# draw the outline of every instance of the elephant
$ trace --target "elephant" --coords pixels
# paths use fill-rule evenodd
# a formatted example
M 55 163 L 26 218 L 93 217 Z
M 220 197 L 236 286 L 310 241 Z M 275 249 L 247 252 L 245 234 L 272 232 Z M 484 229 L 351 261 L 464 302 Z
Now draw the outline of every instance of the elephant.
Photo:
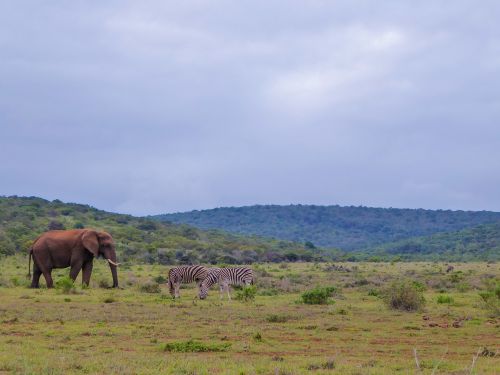
M 46 281 L 47 288 L 53 288 L 53 281 L 51 275 L 51 269 L 71 267 L 70 272 L 70 277 L 74 282 L 82 269 L 82 283 L 88 287 L 93 266 L 93 260 L 101 255 L 108 261 L 113 280 L 113 287 L 118 288 L 117 266 L 118 267 L 114 242 L 112 237 L 109 233 L 96 231 L 91 229 L 76 229 L 74 230 L 55 230 L 46 232 L 37 238 L 33 243 L 29 250 L 29 269 L 28 276 L 31 276 L 31 257 L 33 257 L 33 276 L 31 286 L 33 288 L 38 288 L 41 274 L 43 274 Z

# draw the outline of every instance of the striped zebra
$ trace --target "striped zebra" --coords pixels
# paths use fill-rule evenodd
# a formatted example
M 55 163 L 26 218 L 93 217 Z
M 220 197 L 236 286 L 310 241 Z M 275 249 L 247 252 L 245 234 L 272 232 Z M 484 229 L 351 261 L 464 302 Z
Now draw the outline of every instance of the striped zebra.
M 203 280 L 207 277 L 208 271 L 206 267 L 198 265 L 193 265 L 191 266 L 183 266 L 175 267 L 169 270 L 168 277 L 168 281 L 170 293 L 173 298 L 180 298 L 179 291 L 181 283 L 187 283 L 196 282 L 199 288 Z
M 211 268 L 208 270 L 208 274 L 201 284 L 199 290 L 200 290 L 199 297 L 200 299 L 204 299 L 207 297 L 209 288 L 215 283 L 219 283 L 220 293 L 220 297 L 222 300 L 224 290 L 226 290 L 229 300 L 231 300 L 229 285 L 249 285 L 253 284 L 253 271 L 247 267 L 233 267 L 229 268 Z

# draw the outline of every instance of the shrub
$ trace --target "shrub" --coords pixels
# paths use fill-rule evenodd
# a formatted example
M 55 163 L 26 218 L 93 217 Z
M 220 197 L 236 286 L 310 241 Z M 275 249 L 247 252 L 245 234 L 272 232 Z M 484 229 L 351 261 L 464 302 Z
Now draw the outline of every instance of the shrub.
M 368 296 L 373 296 L 378 297 L 380 295 L 380 291 L 376 289 L 370 289 L 368 292 Z
M 249 285 L 251 286 L 246 286 L 241 289 L 242 290 L 237 291 L 236 297 L 234 297 L 238 300 L 246 302 L 254 300 L 256 295 L 257 290 L 255 286 L 253 285 Z
M 454 300 L 451 296 L 447 295 L 439 295 L 437 299 L 437 303 L 440 304 L 451 304 L 455 301 Z
M 165 343 L 160 346 L 161 350 L 165 351 L 174 352 L 218 352 L 225 351 L 230 348 L 231 344 L 230 343 L 212 344 L 207 344 L 199 342 L 192 340 L 188 340 L 190 341 L 179 342 Z
M 68 276 L 66 276 L 59 278 L 59 279 L 55 284 L 56 289 L 60 290 L 63 293 L 68 294 L 75 291 L 75 288 L 73 280 Z
M 253 335 L 254 340 L 259 341 L 259 342 L 262 341 L 262 336 L 260 332 L 258 332 Z
M 161 275 L 154 277 L 154 281 L 158 284 L 162 284 L 167 282 L 167 279 Z
M 301 296 L 302 302 L 306 304 L 327 304 L 331 301 L 329 299 L 336 290 L 336 287 L 317 287 L 309 291 L 304 292 Z
M 417 289 L 412 281 L 405 280 L 403 281 L 397 281 L 391 284 L 391 286 L 386 290 L 384 298 L 389 307 L 396 310 L 409 311 L 416 311 L 422 308 L 425 303 L 422 291 Z
M 103 300 L 104 303 L 112 303 L 116 302 L 116 299 L 112 296 L 107 296 L 109 297 L 105 297 Z
M 111 287 L 110 283 L 109 283 L 108 279 L 100 279 L 98 282 L 98 286 L 101 288 L 107 289 Z
M 149 282 L 141 285 L 140 284 L 139 290 L 144 293 L 160 293 L 161 291 L 160 285 L 156 283 Z

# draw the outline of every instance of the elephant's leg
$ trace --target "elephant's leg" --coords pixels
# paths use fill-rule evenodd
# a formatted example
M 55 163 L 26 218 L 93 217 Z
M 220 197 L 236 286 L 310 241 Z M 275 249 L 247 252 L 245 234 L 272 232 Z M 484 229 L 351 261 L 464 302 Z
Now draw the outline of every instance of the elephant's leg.
M 46 281 L 47 288 L 53 288 L 53 280 L 51 274 L 52 269 L 48 269 L 48 270 L 43 271 L 43 274 Z
M 90 286 L 89 285 L 90 279 L 93 267 L 93 263 L 91 260 L 83 265 L 82 272 L 82 285 Z
M 83 266 L 83 261 L 81 260 L 72 260 L 70 266 L 71 267 L 70 272 L 70 277 L 74 282 Z
M 39 280 L 42 273 L 41 271 L 35 263 L 34 262 L 33 271 L 33 275 L 32 279 L 31 288 L 39 288 Z

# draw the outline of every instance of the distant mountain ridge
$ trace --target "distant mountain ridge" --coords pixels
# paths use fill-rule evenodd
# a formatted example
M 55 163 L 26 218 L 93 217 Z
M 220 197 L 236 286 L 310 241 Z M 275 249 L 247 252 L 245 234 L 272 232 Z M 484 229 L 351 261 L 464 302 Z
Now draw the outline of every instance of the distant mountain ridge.
M 187 224 L 204 229 L 219 229 L 233 233 L 249 235 L 249 234 L 301 242 L 311 242 L 315 245 L 330 248 L 337 248 L 348 251 L 366 249 L 411 238 L 428 236 L 443 232 L 454 232 L 484 224 L 500 222 L 500 212 L 484 211 L 465 211 L 356 207 L 303 205 L 257 205 L 241 207 L 229 207 L 152 216 L 156 220 Z

